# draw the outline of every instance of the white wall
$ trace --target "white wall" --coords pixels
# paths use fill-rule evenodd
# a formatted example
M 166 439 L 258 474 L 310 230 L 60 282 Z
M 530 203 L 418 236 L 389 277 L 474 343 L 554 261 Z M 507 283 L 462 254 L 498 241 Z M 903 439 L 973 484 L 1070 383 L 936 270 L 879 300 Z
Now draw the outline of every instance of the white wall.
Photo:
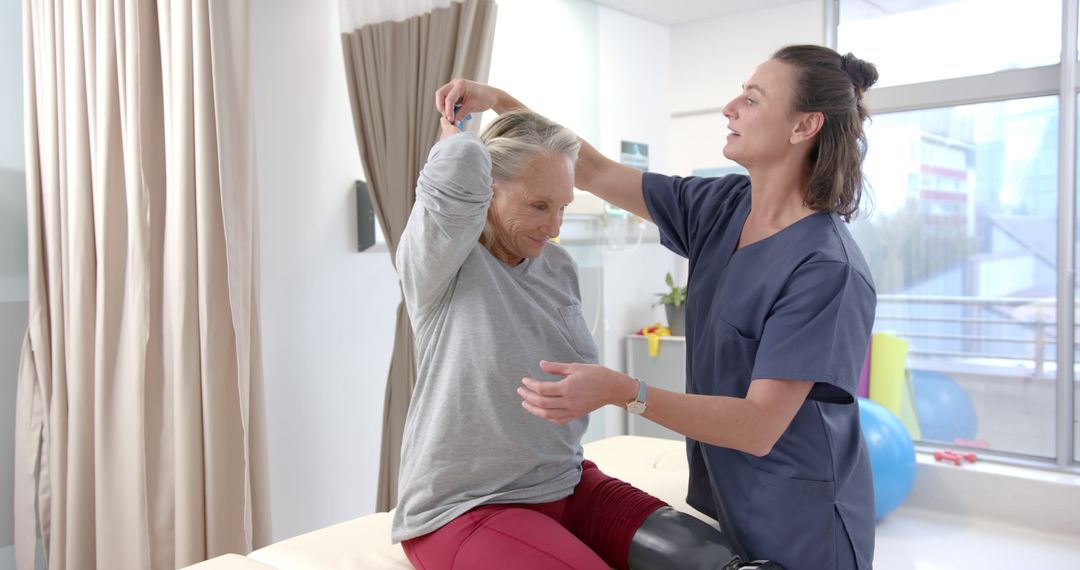
M 27 324 L 28 304 L 23 302 L 0 302 L 0 452 L 3 458 L 0 462 L 0 547 L 13 544 L 14 514 L 13 500 L 14 482 L 14 468 L 13 463 L 14 451 L 15 412 L 17 373 L 21 347 Z M 0 243 L 0 248 L 7 246 Z
M 722 156 L 727 121 L 720 112 L 721 108 L 741 90 L 740 86 L 757 65 L 769 58 L 775 50 L 785 45 L 801 43 L 824 44 L 824 9 L 822 0 L 805 0 L 800 2 L 738 13 L 723 17 L 673 27 L 671 33 L 672 140 L 673 174 L 688 175 L 695 169 L 733 165 Z
M 669 113 L 673 99 L 671 84 L 672 76 L 671 28 L 600 5 L 598 12 L 598 104 L 600 137 L 590 141 L 606 156 L 618 159 L 621 141 L 643 142 L 649 145 L 650 171 L 667 172 L 670 167 L 670 132 Z
M 599 131 L 598 107 L 597 48 L 598 9 L 595 3 L 584 0 L 499 0 L 492 58 L 488 81 L 511 94 L 535 111 L 573 130 L 588 140 L 595 140 Z M 484 125 L 495 117 L 494 112 L 485 112 L 483 119 Z
M 0 3 L 0 60 L 0 125 L 5 125 L 0 135 L 0 169 L 16 170 L 21 171 L 25 169 L 22 132 L 23 116 L 22 47 L 22 15 L 21 2 L 9 0 Z
M 363 176 L 352 125 L 337 18 L 337 0 L 261 0 L 253 3 L 253 61 L 262 260 L 262 307 L 274 539 L 280 539 L 374 511 L 384 390 L 392 345 L 394 315 L 399 293 L 387 252 L 356 252 L 356 220 L 353 182 Z
M 593 141 L 602 154 L 618 160 L 623 140 L 649 144 L 649 171 L 665 173 L 671 172 L 671 133 L 669 112 L 672 100 L 671 79 L 671 28 L 601 6 L 599 10 L 599 86 L 600 138 Z M 665 273 L 676 269 L 679 258 L 655 241 L 657 235 L 655 227 L 648 223 L 647 235 L 653 239 L 635 248 L 606 251 L 603 260 L 604 284 L 604 347 L 603 362 L 610 367 L 625 371 L 625 336 L 647 324 L 665 320 L 662 309 L 652 306 L 656 298 L 654 294 L 663 290 Z M 608 422 L 607 435 L 622 433 L 623 411 L 609 407 L 605 412 Z
M 20 1 L 0 2 L 0 126 L 0 198 L 0 459 L 0 569 L 12 553 L 2 547 L 13 544 L 13 470 L 16 385 L 19 354 L 27 323 L 27 291 L 25 171 L 23 131 L 21 22 L 22 14 Z

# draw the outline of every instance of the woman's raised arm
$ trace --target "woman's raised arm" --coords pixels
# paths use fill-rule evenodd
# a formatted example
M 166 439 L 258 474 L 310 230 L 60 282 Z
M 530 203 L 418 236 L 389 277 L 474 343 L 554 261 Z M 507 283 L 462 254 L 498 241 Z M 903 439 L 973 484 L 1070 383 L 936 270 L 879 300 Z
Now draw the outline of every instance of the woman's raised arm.
M 608 159 L 580 137 L 581 145 L 575 173 L 575 186 L 591 193 L 608 202 L 651 221 L 642 192 L 642 172 Z M 499 113 L 527 107 L 509 94 L 495 87 L 459 78 L 451 81 L 438 89 L 435 95 L 436 108 L 451 124 L 470 113 L 491 109 Z

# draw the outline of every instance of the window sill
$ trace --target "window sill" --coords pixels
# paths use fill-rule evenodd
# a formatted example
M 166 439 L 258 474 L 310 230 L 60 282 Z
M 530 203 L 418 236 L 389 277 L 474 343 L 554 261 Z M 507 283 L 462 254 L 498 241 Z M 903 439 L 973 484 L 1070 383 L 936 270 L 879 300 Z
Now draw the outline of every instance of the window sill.
M 1080 537 L 1080 517 L 1075 516 L 1080 500 L 1080 474 L 1040 469 L 983 461 L 956 466 L 950 463 L 936 462 L 931 453 L 919 452 L 917 456 L 917 473 L 915 487 L 903 507 L 943 512 L 955 515 L 999 521 L 1041 531 Z

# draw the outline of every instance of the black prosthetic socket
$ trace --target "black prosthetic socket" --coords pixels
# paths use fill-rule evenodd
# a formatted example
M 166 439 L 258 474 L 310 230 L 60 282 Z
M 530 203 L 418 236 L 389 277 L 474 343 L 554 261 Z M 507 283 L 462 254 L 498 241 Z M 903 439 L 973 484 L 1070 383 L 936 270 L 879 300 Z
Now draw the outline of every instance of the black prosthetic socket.
M 779 564 L 765 561 L 746 562 L 738 555 L 736 547 L 729 538 L 708 524 L 690 515 L 678 511 L 670 507 L 662 507 L 649 516 L 633 536 L 629 553 L 629 569 L 637 570 L 784 570 Z

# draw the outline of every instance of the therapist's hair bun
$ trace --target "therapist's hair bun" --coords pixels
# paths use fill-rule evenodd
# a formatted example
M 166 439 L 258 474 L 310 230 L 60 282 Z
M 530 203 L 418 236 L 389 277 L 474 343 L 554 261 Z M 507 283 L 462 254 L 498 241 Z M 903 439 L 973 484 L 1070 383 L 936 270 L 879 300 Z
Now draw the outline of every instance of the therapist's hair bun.
M 876 66 L 857 57 L 850 52 L 841 57 L 841 66 L 843 70 L 849 77 L 856 91 L 856 94 L 861 98 L 866 91 L 877 82 L 879 76 Z

